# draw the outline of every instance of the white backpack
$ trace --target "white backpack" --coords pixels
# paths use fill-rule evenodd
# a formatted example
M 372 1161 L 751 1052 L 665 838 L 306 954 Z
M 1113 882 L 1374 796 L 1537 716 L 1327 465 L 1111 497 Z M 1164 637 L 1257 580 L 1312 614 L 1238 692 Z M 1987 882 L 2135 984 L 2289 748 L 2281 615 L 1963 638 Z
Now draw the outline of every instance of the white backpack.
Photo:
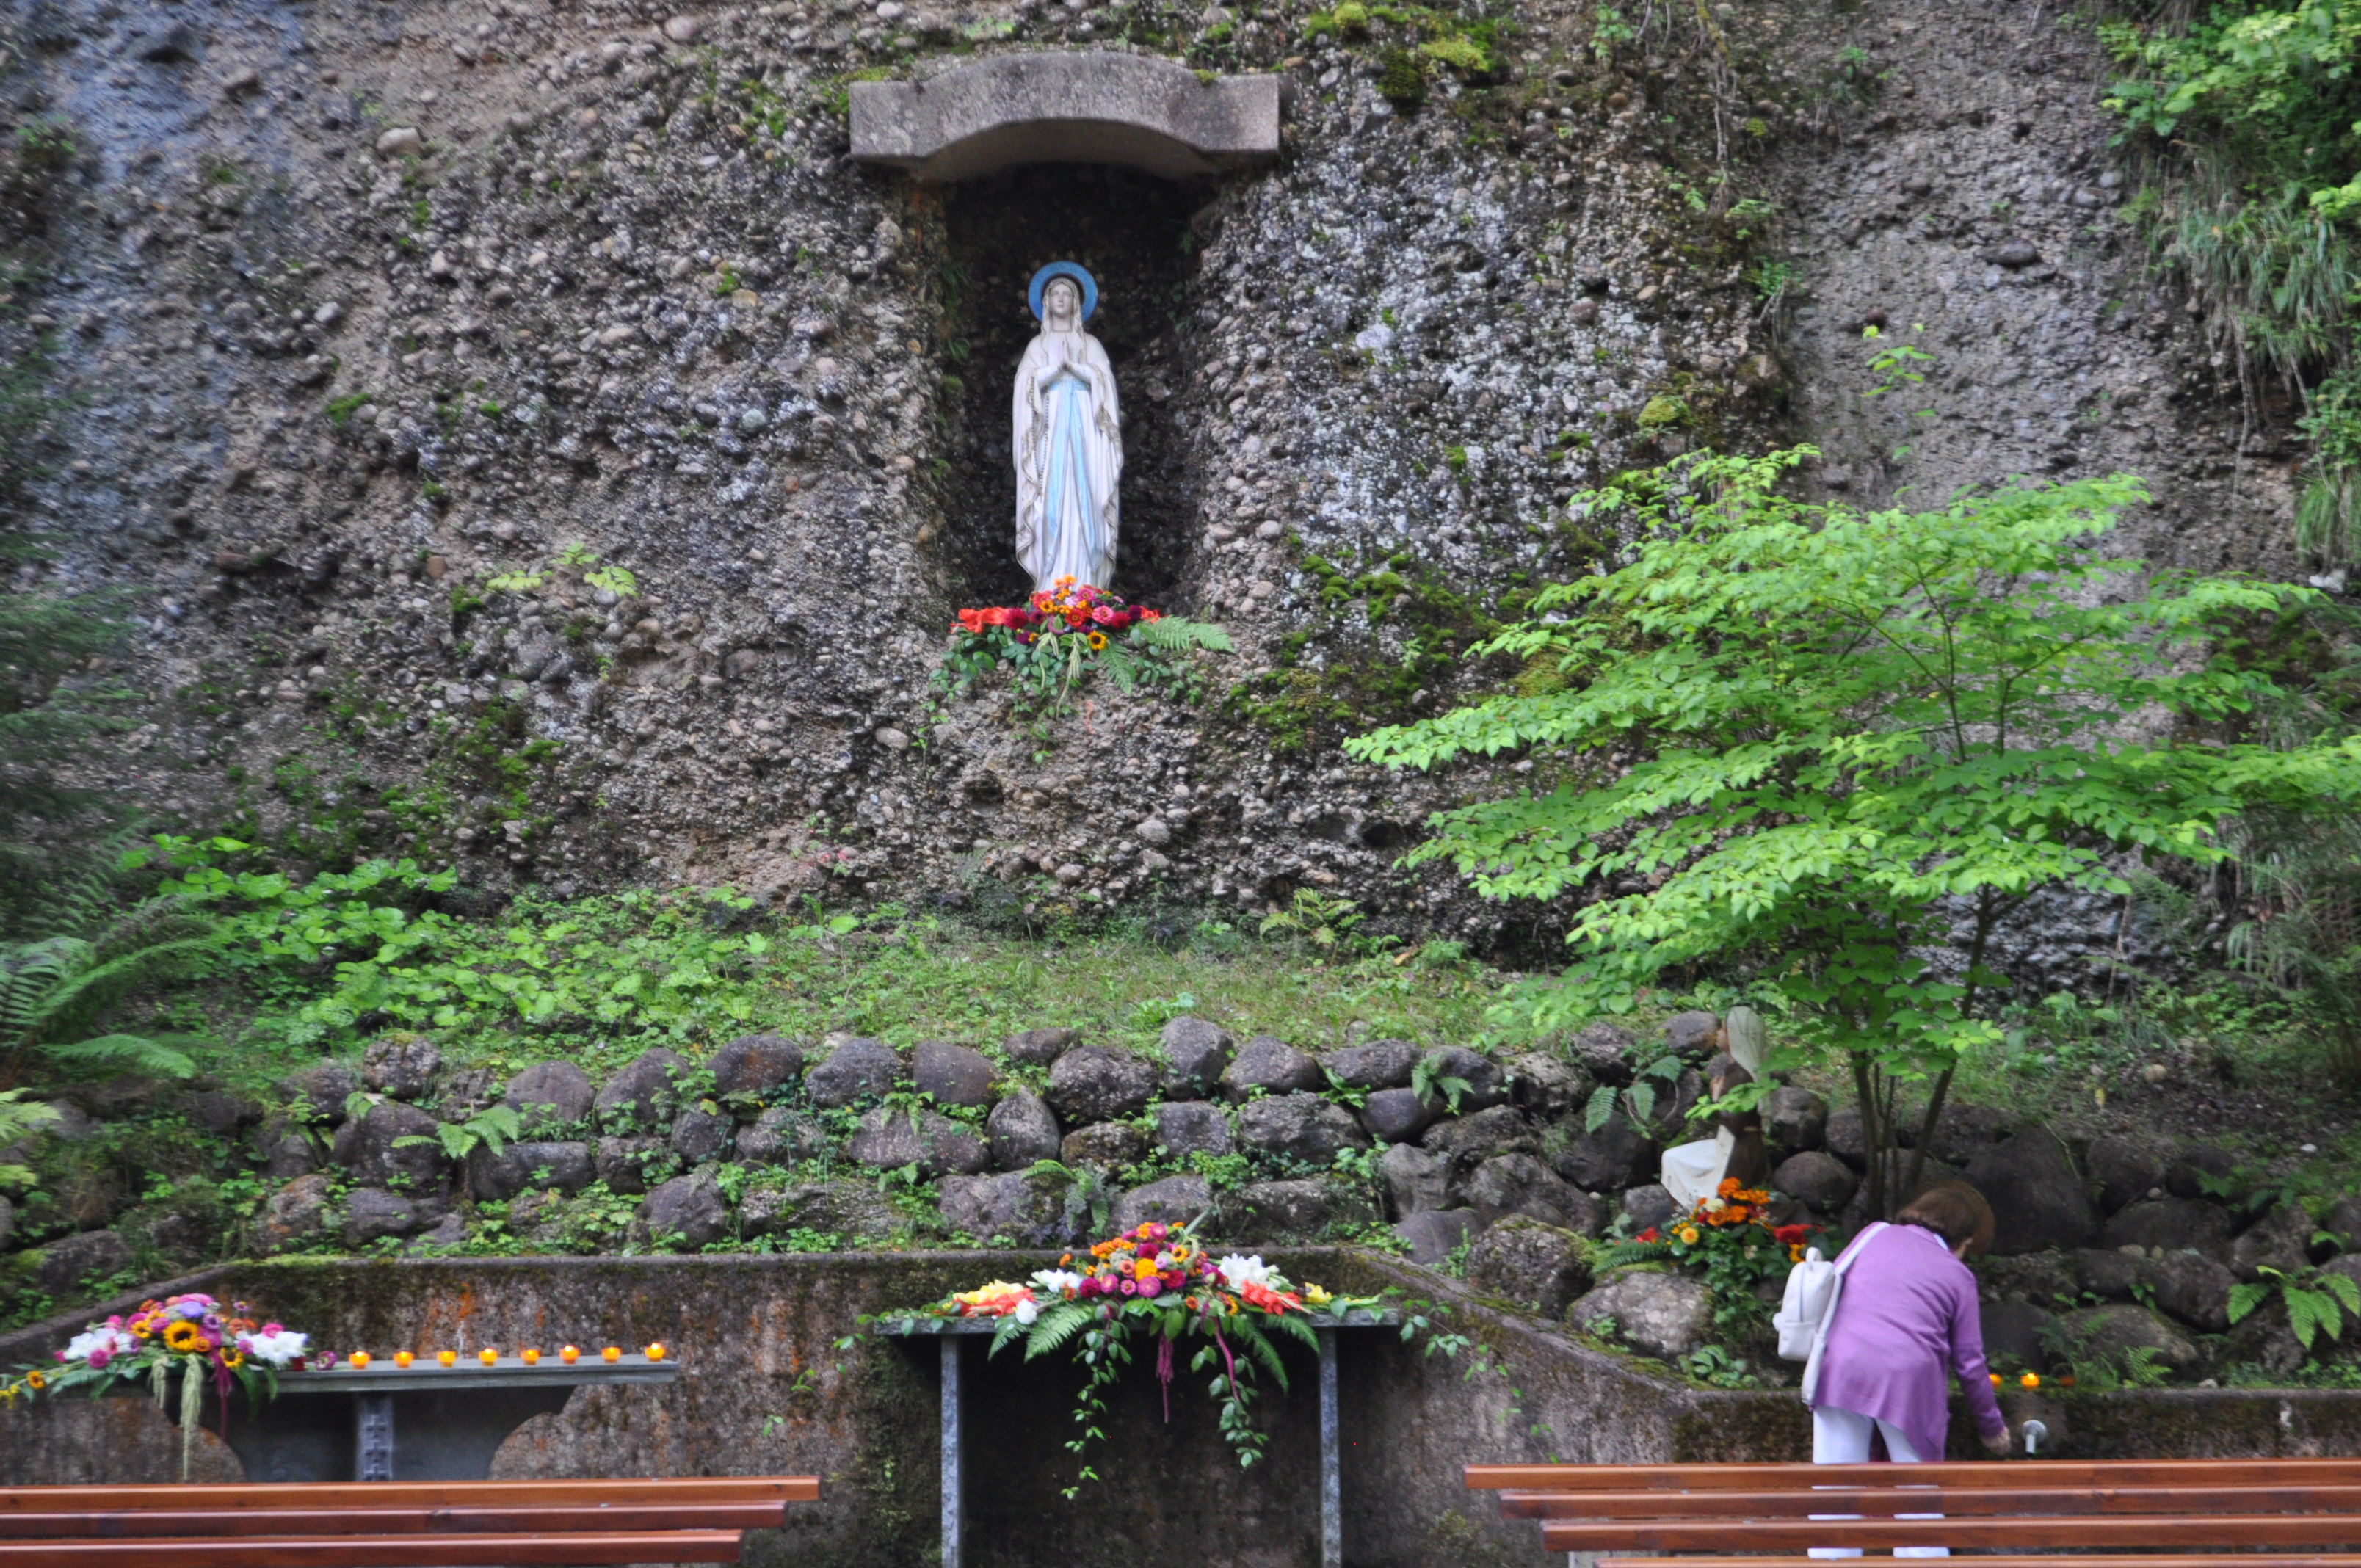
M 1834 1263 L 1823 1260 L 1817 1248 L 1808 1250 L 1804 1259 L 1792 1267 L 1786 1281 L 1782 1308 L 1773 1320 L 1779 1354 L 1784 1360 L 1806 1362 L 1800 1395 L 1807 1405 L 1813 1401 L 1823 1351 L 1841 1295 L 1843 1277 L 1869 1240 L 1887 1227 L 1883 1222 L 1871 1224 Z

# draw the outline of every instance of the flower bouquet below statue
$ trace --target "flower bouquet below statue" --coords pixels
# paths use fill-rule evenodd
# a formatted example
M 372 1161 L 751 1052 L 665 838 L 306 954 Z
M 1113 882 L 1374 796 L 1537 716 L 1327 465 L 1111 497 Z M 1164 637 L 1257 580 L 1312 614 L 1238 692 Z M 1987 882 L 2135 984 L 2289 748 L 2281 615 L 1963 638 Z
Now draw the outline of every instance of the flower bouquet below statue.
M 1177 1346 L 1185 1339 L 1199 1343 L 1189 1369 L 1212 1374 L 1208 1391 L 1221 1402 L 1220 1427 L 1245 1465 L 1255 1462 L 1268 1440 L 1246 1415 L 1258 1365 L 1285 1390 L 1289 1380 L 1275 1339 L 1282 1336 L 1317 1344 L 1309 1314 L 1377 1308 L 1377 1298 L 1338 1298 L 1313 1283 L 1290 1281 L 1258 1255 L 1214 1255 L 1195 1241 L 1191 1224 L 1144 1223 L 1034 1274 L 1027 1284 L 995 1281 L 901 1317 L 998 1318 L 992 1354 L 1022 1340 L 1027 1359 L 1071 1345 L 1090 1375 L 1075 1414 L 1082 1433 L 1067 1446 L 1081 1455 L 1104 1416 L 1104 1392 L 1131 1361 L 1134 1335 L 1153 1336 L 1168 1419 Z M 1086 1464 L 1080 1479 L 1098 1479 Z
M 1229 652 L 1234 645 L 1220 627 L 1131 605 L 1112 593 L 1063 576 L 1049 590 L 1035 592 L 1024 606 L 961 609 L 951 630 L 952 645 L 937 677 L 937 686 L 964 692 L 983 676 L 1005 665 L 1013 672 L 1020 696 L 1052 711 L 1065 707 L 1072 688 L 1093 673 L 1104 672 L 1122 690 L 1165 688 L 1185 696 L 1193 687 L 1188 665 L 1178 657 L 1193 649 Z

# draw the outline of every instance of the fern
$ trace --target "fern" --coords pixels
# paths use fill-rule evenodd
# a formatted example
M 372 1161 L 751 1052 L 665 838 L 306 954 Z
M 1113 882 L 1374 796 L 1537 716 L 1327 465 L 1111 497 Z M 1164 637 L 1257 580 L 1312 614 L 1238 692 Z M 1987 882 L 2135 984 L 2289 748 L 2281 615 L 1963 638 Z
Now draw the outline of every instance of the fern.
M 1596 1134 L 1612 1118 L 1615 1111 L 1618 1092 L 1613 1086 L 1600 1085 L 1593 1091 L 1587 1103 L 1584 1120 L 1585 1134 Z
M 1026 1360 L 1029 1360 L 1061 1348 L 1092 1321 L 1095 1314 L 1092 1309 L 1077 1301 L 1066 1301 L 1042 1311 L 1027 1334 Z
M 1444 1069 L 1447 1058 L 1440 1050 L 1427 1053 L 1414 1067 L 1411 1088 L 1421 1102 L 1432 1104 L 1438 1097 L 1446 1100 L 1450 1113 L 1457 1115 L 1463 1096 L 1472 1092 L 1473 1085 L 1466 1077 L 1444 1073 Z
M 60 1113 L 47 1103 L 27 1101 L 27 1090 L 0 1091 L 0 1150 L 12 1149 L 60 1119 Z M 22 1189 L 31 1187 L 36 1179 L 34 1172 L 23 1164 L 0 1162 L 0 1188 Z
M 2361 1286 L 2348 1276 L 2314 1269 L 2299 1277 L 2268 1266 L 2257 1267 L 2261 1279 L 2232 1287 L 2227 1311 L 2232 1324 L 2244 1320 L 2276 1293 L 2281 1298 L 2291 1329 L 2304 1351 L 2309 1354 L 2317 1337 L 2323 1332 L 2331 1341 L 2339 1341 L 2347 1316 L 2361 1321 Z
M 194 1063 L 182 1053 L 140 1036 L 117 1032 L 74 1039 L 132 990 L 181 976 L 219 943 L 216 927 L 177 899 L 149 900 L 121 916 L 93 938 L 61 934 L 29 942 L 0 944 L 0 1070 L 16 1067 L 33 1052 L 76 1069 L 112 1068 L 186 1079 L 195 1071 Z
M 1199 649 L 1219 652 L 1235 652 L 1235 643 L 1224 629 L 1215 624 L 1169 615 L 1153 621 L 1139 621 L 1129 630 L 1128 637 L 1158 652 L 1181 652 Z

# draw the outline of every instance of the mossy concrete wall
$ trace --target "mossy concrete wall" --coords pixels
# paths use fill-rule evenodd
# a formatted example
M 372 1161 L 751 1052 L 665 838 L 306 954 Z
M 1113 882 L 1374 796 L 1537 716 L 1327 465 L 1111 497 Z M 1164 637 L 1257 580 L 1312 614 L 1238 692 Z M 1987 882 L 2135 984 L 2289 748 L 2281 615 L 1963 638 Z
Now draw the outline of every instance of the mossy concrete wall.
M 271 1262 L 232 1266 L 161 1287 L 243 1298 L 337 1350 L 667 1343 L 679 1348 L 684 1374 L 675 1386 L 577 1391 L 563 1412 L 529 1420 L 497 1456 L 498 1476 L 818 1473 L 824 1500 L 792 1511 L 790 1527 L 751 1539 L 749 1562 L 825 1568 L 925 1563 L 936 1550 L 939 1366 L 935 1342 L 882 1341 L 857 1331 L 858 1317 L 1041 1266 L 1030 1254 Z M 1459 1466 L 1469 1462 L 1632 1462 L 1807 1457 L 1807 1423 L 1791 1394 L 1717 1393 L 1682 1387 L 1576 1343 L 1536 1318 L 1493 1310 L 1446 1281 L 1373 1255 L 1322 1249 L 1287 1255 L 1289 1270 L 1353 1292 L 1397 1288 L 1472 1346 L 1451 1358 L 1379 1330 L 1349 1332 L 1340 1358 L 1347 1559 L 1358 1568 L 1545 1563 L 1534 1528 L 1497 1519 L 1489 1497 L 1463 1491 Z M 1102 1480 L 1066 1499 L 1078 1461 L 1065 1450 L 1078 1376 L 1063 1356 L 1031 1365 L 969 1344 L 972 1561 L 994 1568 L 1048 1560 L 1097 1565 L 1192 1555 L 1249 1568 L 1307 1568 L 1317 1560 L 1316 1408 L 1310 1353 L 1291 1356 L 1292 1391 L 1270 1390 L 1257 1409 L 1271 1438 L 1266 1460 L 1241 1471 L 1216 1429 L 1203 1374 L 1180 1365 L 1166 1421 L 1162 1392 L 1144 1354 L 1115 1396 L 1092 1463 Z M 2082 1455 L 2361 1453 L 2361 1396 L 2191 1390 L 2026 1403 Z M 144 1399 L 66 1399 L 0 1411 L 0 1485 L 169 1480 L 178 1473 L 179 1434 Z M 0 1365 L 47 1359 L 88 1313 L 0 1338 Z M 198 1478 L 238 1479 L 236 1458 L 208 1434 L 199 1440 Z

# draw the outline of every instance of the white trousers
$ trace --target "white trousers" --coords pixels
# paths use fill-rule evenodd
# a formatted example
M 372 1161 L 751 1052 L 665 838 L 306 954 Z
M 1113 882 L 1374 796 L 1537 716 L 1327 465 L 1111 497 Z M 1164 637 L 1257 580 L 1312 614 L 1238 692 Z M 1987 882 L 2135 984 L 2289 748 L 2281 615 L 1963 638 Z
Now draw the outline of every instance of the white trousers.
M 1890 1459 L 1902 1465 L 1922 1462 L 1905 1435 L 1891 1423 L 1852 1411 L 1823 1406 L 1813 1409 L 1814 1464 L 1860 1464 L 1869 1460 L 1872 1429 L 1882 1433 Z M 1894 1547 L 1894 1557 L 1949 1557 L 1948 1547 Z M 1862 1555 L 1859 1548 L 1811 1548 L 1807 1554 L 1813 1558 L 1853 1558 Z M 1851 1519 L 1863 1516 L 1813 1514 L 1813 1519 Z M 1941 1514 L 1901 1514 L 1899 1519 L 1940 1519 Z

